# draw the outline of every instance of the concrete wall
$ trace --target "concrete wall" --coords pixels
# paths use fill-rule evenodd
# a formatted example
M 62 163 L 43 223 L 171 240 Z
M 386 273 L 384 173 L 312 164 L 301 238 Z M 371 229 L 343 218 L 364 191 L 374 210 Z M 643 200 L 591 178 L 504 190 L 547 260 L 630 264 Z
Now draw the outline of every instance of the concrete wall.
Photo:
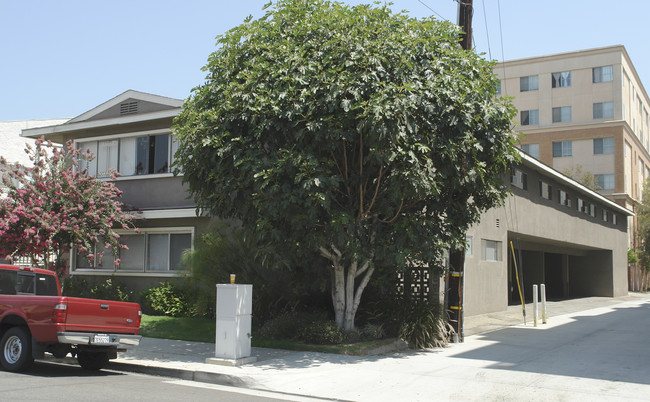
M 504 310 L 508 303 L 508 239 L 523 239 L 524 260 L 528 274 L 524 281 L 527 289 L 534 283 L 541 283 L 544 278 L 544 253 L 560 254 L 564 256 L 576 256 L 570 260 L 565 257 L 556 261 L 561 261 L 561 271 L 555 271 L 566 283 L 571 276 L 571 285 L 575 282 L 574 278 L 579 278 L 584 286 L 573 290 L 594 295 L 620 296 L 627 293 L 627 220 L 625 215 L 615 207 L 603 200 L 571 186 L 538 170 L 522 167 L 528 178 L 528 190 L 512 187 L 513 194 L 507 198 L 504 206 L 487 211 L 482 217 L 481 221 L 467 232 L 472 239 L 473 250 L 470 258 L 466 258 L 465 272 L 465 315 L 471 315 Z M 501 242 L 501 260 L 494 262 L 482 259 L 481 239 L 488 239 Z M 579 211 L 577 205 L 577 197 L 595 205 L 595 216 Z M 552 200 L 539 197 L 539 180 L 543 180 L 552 186 Z M 570 207 L 559 203 L 558 190 L 564 190 L 572 201 Z M 602 210 L 607 210 L 608 221 L 603 220 Z M 563 294 L 571 291 L 563 282 Z M 618 215 L 616 224 L 612 219 L 613 214 Z

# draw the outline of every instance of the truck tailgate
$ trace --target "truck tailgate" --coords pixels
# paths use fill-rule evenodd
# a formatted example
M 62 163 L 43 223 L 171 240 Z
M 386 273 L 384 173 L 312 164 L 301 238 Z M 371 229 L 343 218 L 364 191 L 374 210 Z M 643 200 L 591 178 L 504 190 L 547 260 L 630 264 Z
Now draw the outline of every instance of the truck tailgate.
M 79 298 L 72 298 L 68 297 L 66 301 L 67 305 L 67 317 L 65 323 L 65 331 L 88 332 L 100 332 L 113 333 L 134 334 L 138 334 L 140 318 L 139 315 L 140 309 L 139 305 L 135 303 Z

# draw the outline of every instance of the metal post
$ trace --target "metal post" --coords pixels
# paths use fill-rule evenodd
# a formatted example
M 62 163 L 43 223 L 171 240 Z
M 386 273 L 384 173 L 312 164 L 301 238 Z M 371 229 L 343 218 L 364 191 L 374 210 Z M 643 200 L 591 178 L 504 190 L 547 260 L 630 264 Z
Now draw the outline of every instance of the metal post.
M 545 289 L 545 284 L 541 284 L 540 287 L 541 296 L 542 308 L 542 324 L 546 324 L 547 322 L 546 298 Z
M 538 287 L 537 285 L 533 285 L 533 311 L 534 327 L 538 327 Z

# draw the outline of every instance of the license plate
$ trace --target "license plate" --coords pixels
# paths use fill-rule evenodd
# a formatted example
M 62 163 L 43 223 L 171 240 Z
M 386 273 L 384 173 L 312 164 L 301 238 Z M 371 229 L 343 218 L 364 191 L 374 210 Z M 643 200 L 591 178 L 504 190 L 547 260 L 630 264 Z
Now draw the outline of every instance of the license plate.
M 110 339 L 109 335 L 105 334 L 95 334 L 93 337 L 93 343 L 96 344 L 106 344 L 110 343 Z

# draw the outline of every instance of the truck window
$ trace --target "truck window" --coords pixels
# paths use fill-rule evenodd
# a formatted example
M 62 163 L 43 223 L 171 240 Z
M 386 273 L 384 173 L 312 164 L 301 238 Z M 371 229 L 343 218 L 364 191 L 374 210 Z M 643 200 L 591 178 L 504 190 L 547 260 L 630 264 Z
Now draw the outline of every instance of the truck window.
M 41 274 L 37 274 L 36 279 L 36 295 L 54 296 L 58 296 L 57 284 L 54 276 L 52 275 Z
M 21 273 L 19 272 L 17 276 L 16 291 L 17 294 L 34 294 L 34 278 L 35 278 L 34 274 Z
M 16 293 L 15 285 L 16 275 L 15 271 L 0 271 L 0 294 L 7 295 L 15 295 Z

